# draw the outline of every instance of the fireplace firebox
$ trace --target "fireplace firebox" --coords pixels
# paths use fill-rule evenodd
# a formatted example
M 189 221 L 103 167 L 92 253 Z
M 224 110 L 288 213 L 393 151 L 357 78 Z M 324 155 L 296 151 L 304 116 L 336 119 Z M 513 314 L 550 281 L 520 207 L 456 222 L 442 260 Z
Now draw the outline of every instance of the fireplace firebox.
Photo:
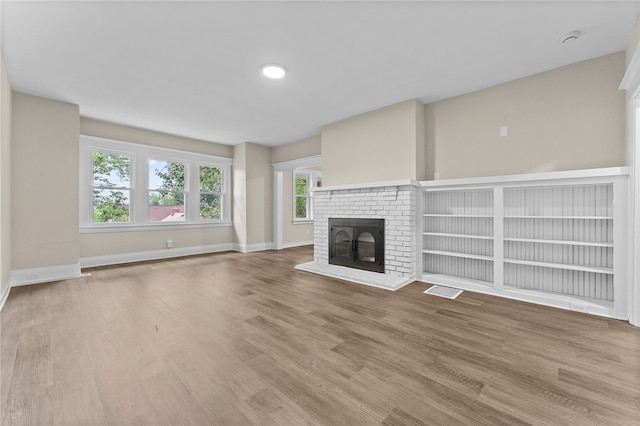
M 329 263 L 354 268 L 370 271 L 384 273 L 384 219 L 334 218 L 329 218 Z

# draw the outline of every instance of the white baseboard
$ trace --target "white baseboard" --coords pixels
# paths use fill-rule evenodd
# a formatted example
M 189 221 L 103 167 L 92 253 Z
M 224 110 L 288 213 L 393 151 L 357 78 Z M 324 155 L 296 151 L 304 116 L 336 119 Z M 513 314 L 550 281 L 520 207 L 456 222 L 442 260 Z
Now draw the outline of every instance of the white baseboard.
M 63 280 L 78 278 L 82 277 L 80 262 L 75 264 L 54 266 L 14 270 L 11 271 L 10 280 L 11 287 Z
M 141 261 L 155 260 L 186 256 L 191 255 L 213 253 L 218 252 L 234 250 L 234 245 L 230 243 L 222 244 L 167 249 L 139 252 L 115 254 L 80 258 L 80 265 L 84 268 L 136 262 Z
M 245 253 L 261 251 L 269 250 L 273 250 L 273 243 L 267 243 L 249 244 L 249 245 L 234 243 L 233 246 L 233 250 Z
M 494 289 L 494 288 L 468 279 L 445 276 L 437 274 L 424 274 L 418 281 L 430 284 L 441 285 L 464 290 L 520 301 L 557 308 L 624 320 L 626 318 L 616 315 L 612 302 L 596 301 L 592 299 L 586 299 L 575 296 L 566 295 L 555 293 L 547 293 L 536 290 L 532 290 L 513 288 Z
M 314 243 L 314 241 L 312 240 L 310 241 L 299 242 L 289 243 L 285 243 L 282 245 L 282 249 L 304 246 L 309 245 L 313 245 Z
M 5 284 L 5 289 L 0 296 L 0 311 L 1 311 L 8 297 L 11 287 L 9 282 Z

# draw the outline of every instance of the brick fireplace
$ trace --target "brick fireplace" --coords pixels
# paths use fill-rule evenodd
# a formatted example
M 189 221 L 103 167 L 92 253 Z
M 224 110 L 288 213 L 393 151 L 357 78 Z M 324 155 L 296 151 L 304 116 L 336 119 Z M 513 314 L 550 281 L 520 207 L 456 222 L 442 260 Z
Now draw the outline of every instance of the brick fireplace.
M 416 245 L 416 190 L 415 181 L 398 181 L 366 184 L 346 185 L 318 188 L 313 191 L 314 225 L 314 261 L 299 265 L 295 268 L 374 286 L 394 290 L 415 280 L 416 259 L 415 255 Z M 329 218 L 347 218 L 384 219 L 384 274 L 329 264 Z

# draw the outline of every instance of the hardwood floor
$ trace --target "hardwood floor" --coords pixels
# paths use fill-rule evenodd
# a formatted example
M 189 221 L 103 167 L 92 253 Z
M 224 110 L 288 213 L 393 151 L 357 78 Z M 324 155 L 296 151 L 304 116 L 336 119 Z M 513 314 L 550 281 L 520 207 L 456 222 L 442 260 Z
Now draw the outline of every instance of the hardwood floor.
M 640 425 L 640 329 L 623 322 L 466 292 L 454 301 L 422 294 L 429 284 L 415 283 L 391 292 L 293 270 L 294 265 L 312 259 L 311 247 L 248 254 L 226 253 L 98 269 L 88 278 L 13 289 L 0 316 L 2 425 L 187 424 L 244 424 L 443 425 L 465 424 Z

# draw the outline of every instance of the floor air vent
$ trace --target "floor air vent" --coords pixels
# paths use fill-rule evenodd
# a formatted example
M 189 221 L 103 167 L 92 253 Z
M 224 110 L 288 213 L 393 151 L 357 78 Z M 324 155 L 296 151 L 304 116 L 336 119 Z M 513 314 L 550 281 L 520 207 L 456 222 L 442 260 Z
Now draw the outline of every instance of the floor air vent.
M 424 293 L 432 295 L 446 298 L 450 299 L 454 299 L 458 297 L 464 290 L 459 289 L 442 286 L 435 285 L 423 292 Z

